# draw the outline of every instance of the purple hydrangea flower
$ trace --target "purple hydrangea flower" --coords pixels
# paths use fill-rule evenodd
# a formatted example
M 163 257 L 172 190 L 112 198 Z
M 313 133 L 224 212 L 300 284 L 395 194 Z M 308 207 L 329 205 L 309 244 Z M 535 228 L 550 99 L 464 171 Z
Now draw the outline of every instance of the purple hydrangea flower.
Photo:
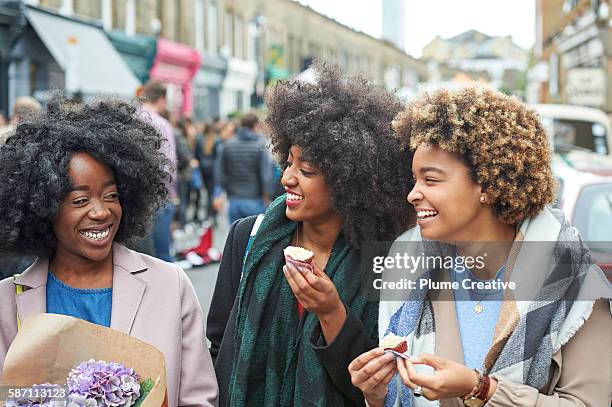
M 140 389 L 139 378 L 132 368 L 126 368 L 123 364 L 91 360 L 77 365 L 69 374 L 67 383 L 70 396 L 76 395 L 85 397 L 75 397 L 74 400 L 69 400 L 69 407 L 130 407 L 140 397 Z M 88 400 L 94 400 L 94 405 Z
M 75 393 L 69 395 L 68 402 L 66 407 L 97 407 L 98 404 L 96 400 L 92 398 L 87 398 L 86 396 L 79 394 Z

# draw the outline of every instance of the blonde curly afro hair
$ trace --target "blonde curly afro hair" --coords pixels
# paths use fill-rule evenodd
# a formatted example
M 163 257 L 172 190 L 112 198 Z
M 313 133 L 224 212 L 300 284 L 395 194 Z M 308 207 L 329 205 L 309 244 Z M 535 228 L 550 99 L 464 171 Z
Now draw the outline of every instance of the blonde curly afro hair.
M 555 182 L 550 165 L 551 154 L 547 137 L 536 113 L 528 109 L 517 99 L 487 88 L 468 88 L 457 91 L 440 90 L 430 94 L 426 94 L 409 104 L 393 121 L 393 127 L 398 137 L 413 151 L 423 143 L 437 147 L 460 158 L 470 170 L 472 179 L 483 187 L 487 194 L 497 217 L 508 224 L 518 223 L 537 214 L 554 199 Z

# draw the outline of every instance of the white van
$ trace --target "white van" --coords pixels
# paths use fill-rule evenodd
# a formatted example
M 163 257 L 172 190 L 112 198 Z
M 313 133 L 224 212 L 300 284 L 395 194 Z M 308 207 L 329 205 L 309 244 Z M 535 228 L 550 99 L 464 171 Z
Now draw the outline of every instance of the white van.
M 612 155 L 612 129 L 608 115 L 599 109 L 567 105 L 545 104 L 533 104 L 528 106 L 535 110 L 541 117 L 542 122 L 549 136 L 549 140 L 556 150 L 566 150 L 574 148 L 583 149 L 606 155 Z

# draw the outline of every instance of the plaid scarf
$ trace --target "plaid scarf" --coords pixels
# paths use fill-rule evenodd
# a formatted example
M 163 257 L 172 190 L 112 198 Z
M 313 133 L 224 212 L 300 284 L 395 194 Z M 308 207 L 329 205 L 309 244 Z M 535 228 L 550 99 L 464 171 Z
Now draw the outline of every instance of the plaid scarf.
M 572 227 L 558 210 L 546 208 L 541 214 L 522 223 L 514 246 L 509 255 L 508 268 L 517 284 L 532 284 L 535 288 L 531 301 L 520 301 L 508 298 L 503 301 L 492 345 L 485 358 L 483 370 L 491 374 L 496 373 L 516 382 L 540 389 L 547 385 L 552 357 L 580 328 L 592 312 L 594 300 L 599 298 L 612 299 L 612 288 L 601 270 L 591 262 L 590 253 L 583 243 L 576 229 Z M 427 290 L 412 290 L 408 299 L 396 311 L 397 304 L 381 304 L 379 323 L 384 333 L 392 332 L 398 335 L 408 337 L 411 354 L 435 353 L 436 329 L 433 309 Z M 402 385 L 398 374 L 390 383 L 385 406 L 439 406 L 439 401 L 429 401 L 423 397 L 415 398 L 411 390 Z M 535 254 L 532 246 L 521 245 L 520 242 L 551 242 L 549 251 L 542 253 L 539 245 Z M 441 270 L 427 270 L 419 277 L 436 279 Z M 551 270 L 535 276 L 533 270 Z M 416 366 L 418 370 L 431 372 L 431 368 Z M 421 240 L 417 233 L 412 233 L 411 239 Z
M 228 405 L 233 407 L 242 406 L 340 406 L 350 403 L 334 385 L 309 342 L 312 331 L 318 322 L 317 316 L 305 310 L 300 321 L 295 297 L 281 270 L 285 262 L 282 250 L 291 244 L 291 240 L 297 224 L 286 218 L 285 195 L 273 202 L 267 211 L 246 259 L 235 305 L 237 310 L 235 319 L 228 322 L 235 325 L 235 350 L 228 394 Z M 378 303 L 368 302 L 360 293 L 360 253 L 349 246 L 341 232 L 334 245 L 325 271 L 335 285 L 341 300 L 360 318 L 372 338 L 377 336 Z

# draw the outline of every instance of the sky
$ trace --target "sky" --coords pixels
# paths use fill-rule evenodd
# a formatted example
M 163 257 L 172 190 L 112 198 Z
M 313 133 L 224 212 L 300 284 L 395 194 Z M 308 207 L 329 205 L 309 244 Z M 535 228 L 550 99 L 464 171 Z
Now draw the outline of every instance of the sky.
M 415 57 L 420 57 L 424 46 L 437 36 L 449 38 L 471 29 L 475 29 L 489 35 L 498 36 L 511 35 L 516 44 L 527 49 L 533 46 L 535 39 L 535 0 L 406 0 L 406 52 Z M 303 4 L 344 24 L 378 38 L 382 35 L 382 0 L 298 0 Z

